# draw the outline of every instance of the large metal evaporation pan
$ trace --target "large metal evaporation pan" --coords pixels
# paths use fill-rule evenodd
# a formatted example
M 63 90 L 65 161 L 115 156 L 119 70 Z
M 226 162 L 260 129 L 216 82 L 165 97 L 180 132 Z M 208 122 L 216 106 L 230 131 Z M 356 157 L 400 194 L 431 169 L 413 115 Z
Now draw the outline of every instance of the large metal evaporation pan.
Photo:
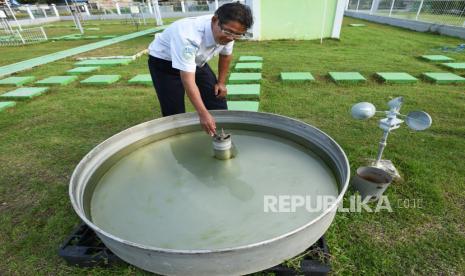
M 265 113 L 233 111 L 211 111 L 218 125 L 227 129 L 239 129 L 268 132 L 291 140 L 310 149 L 322 159 L 333 172 L 338 184 L 339 193 L 336 201 L 318 217 L 300 227 L 289 232 L 261 242 L 238 247 L 215 250 L 174 250 L 158 248 L 128 241 L 107 232 L 93 224 L 90 217 L 90 202 L 95 185 L 104 173 L 119 159 L 133 150 L 158 140 L 182 133 L 201 130 L 198 117 L 195 113 L 188 113 L 152 120 L 127 129 L 111 137 L 97 146 L 83 158 L 74 171 L 70 182 L 69 193 L 72 205 L 79 217 L 94 230 L 108 248 L 123 260 L 145 270 L 166 275 L 236 275 L 252 273 L 269 268 L 297 255 L 305 250 L 322 236 L 333 221 L 338 205 L 347 189 L 350 176 L 349 164 L 346 155 L 338 144 L 329 136 L 315 127 L 288 117 Z

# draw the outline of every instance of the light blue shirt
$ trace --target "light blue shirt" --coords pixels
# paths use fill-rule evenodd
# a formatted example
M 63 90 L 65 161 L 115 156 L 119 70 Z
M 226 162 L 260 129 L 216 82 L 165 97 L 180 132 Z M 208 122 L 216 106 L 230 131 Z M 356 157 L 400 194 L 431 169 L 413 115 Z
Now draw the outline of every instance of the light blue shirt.
M 202 67 L 207 62 L 215 56 L 219 54 L 224 55 L 228 55 L 232 54 L 234 41 L 224 45 L 217 44 L 214 38 L 212 30 L 211 21 L 212 15 L 206 15 L 197 17 L 185 18 L 177 21 L 172 24 L 156 37 L 149 47 L 149 55 L 165 60 L 172 61 L 172 67 L 187 72 L 196 72 L 196 66 Z

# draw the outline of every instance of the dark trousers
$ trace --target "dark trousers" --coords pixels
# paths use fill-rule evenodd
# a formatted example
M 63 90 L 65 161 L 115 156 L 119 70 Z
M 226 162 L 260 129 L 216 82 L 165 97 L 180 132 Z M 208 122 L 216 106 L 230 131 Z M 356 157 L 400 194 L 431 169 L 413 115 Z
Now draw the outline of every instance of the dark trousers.
M 149 55 L 148 64 L 151 76 L 157 95 L 161 107 L 162 115 L 167 116 L 181 113 L 185 113 L 185 109 L 184 98 L 185 90 L 182 83 L 179 70 L 172 67 L 172 62 L 157 58 Z M 208 110 L 223 110 L 227 109 L 227 103 L 225 99 L 220 99 L 215 96 L 214 86 L 217 82 L 217 79 L 214 73 L 207 63 L 202 67 L 196 67 L 195 80 L 200 92 L 202 100 Z

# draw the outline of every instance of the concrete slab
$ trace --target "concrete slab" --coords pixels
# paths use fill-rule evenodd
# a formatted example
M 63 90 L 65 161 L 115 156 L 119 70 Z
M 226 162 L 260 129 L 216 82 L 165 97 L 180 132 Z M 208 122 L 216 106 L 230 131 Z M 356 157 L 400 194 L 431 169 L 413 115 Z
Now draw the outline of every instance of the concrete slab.
M 26 76 L 24 77 L 10 77 L 0 80 L 0 85 L 10 85 L 21 86 L 27 83 L 29 83 L 35 80 L 35 77 L 31 76 Z
M 428 73 L 423 73 L 422 76 L 426 79 L 434 83 L 439 84 L 448 84 L 461 83 L 465 83 L 465 78 L 462 77 L 458 75 L 451 73 L 445 73 L 441 72 L 441 73 L 430 72 Z
M 227 97 L 227 98 L 232 100 L 235 99 L 256 99 L 258 100 L 260 96 L 260 85 L 258 84 L 228 84 L 227 87 L 228 92 Z
M 465 63 L 444 63 L 440 64 L 447 68 L 455 70 L 465 70 Z
M 52 76 L 47 78 L 36 82 L 35 84 L 40 85 L 60 85 L 62 86 L 67 85 L 77 80 L 78 78 L 78 76 Z
M 81 36 L 67 36 L 62 38 L 64 39 L 62 40 L 69 41 L 73 41 L 80 40 L 81 38 Z
M 132 84 L 136 84 L 149 85 L 149 86 L 153 85 L 152 79 L 150 74 L 140 74 L 138 75 L 137 75 L 128 81 L 128 83 Z
M 282 72 L 280 75 L 282 81 L 285 82 L 308 82 L 313 81 L 315 80 L 311 73 L 307 72 Z
M 366 82 L 366 80 L 360 73 L 356 72 L 329 72 L 329 75 L 331 79 L 335 82 L 339 84 L 342 84 L 347 83 L 345 84 L 361 83 Z
M 262 69 L 262 63 L 248 62 L 244 62 L 246 63 L 237 63 L 235 66 L 235 70 L 241 72 L 247 71 L 260 72 Z
M 67 73 L 73 75 L 77 75 L 89 73 L 96 71 L 98 71 L 100 68 L 100 66 L 85 66 L 83 67 L 77 67 L 67 71 Z
M 88 40 L 94 39 L 98 39 L 101 37 L 94 35 L 90 35 L 86 36 L 82 36 L 83 39 Z
M 231 84 L 235 84 L 254 83 L 259 83 L 261 80 L 261 73 L 231 73 L 229 79 L 229 83 Z
M 120 75 L 94 75 L 80 82 L 80 83 L 84 84 L 101 85 L 106 85 L 114 83 L 118 81 L 121 77 Z
M 368 25 L 364 24 L 354 23 L 353 24 L 349 24 L 350 27 L 365 27 Z
M 70 34 L 61 36 L 52 37 L 51 40 L 67 40 L 65 39 L 76 37 L 78 40 L 82 35 L 78 33 L 74 34 Z
M 259 56 L 242 56 L 239 58 L 239 62 L 262 62 L 263 60 L 263 58 Z
M 259 102 L 255 101 L 229 101 L 227 102 L 228 106 L 228 110 L 235 111 L 252 111 L 257 112 L 259 108 Z
M 401 72 L 378 72 L 377 71 L 376 76 L 384 82 L 387 83 L 394 83 L 398 84 L 405 83 L 415 83 L 419 80 L 418 79 L 407 73 Z
M 130 59 L 91 59 L 89 60 L 85 60 L 75 63 L 76 66 L 111 66 L 126 65 L 132 62 L 134 60 Z
M 6 102 L 0 102 L 0 111 L 2 111 L 8 108 L 12 107 L 16 105 L 16 102 L 12 101 L 8 101 Z
M 442 55 L 422 55 L 421 58 L 428 61 L 438 62 L 443 61 L 452 61 L 455 59 Z
M 17 90 L 10 91 L 4 94 L 0 95 L 0 99 L 15 99 L 20 100 L 31 99 L 31 98 L 39 96 L 44 93 L 50 88 L 46 87 L 22 87 L 20 88 L 15 89 Z

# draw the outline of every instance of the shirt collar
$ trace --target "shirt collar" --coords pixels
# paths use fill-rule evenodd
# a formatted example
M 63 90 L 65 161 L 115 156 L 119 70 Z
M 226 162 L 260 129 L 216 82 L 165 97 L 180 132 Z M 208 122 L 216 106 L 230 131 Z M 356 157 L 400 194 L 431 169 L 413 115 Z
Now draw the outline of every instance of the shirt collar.
M 205 39 L 206 47 L 212 47 L 217 45 L 217 44 L 214 38 L 212 28 L 212 20 L 210 19 L 211 20 L 206 20 L 205 23 L 204 27 Z

